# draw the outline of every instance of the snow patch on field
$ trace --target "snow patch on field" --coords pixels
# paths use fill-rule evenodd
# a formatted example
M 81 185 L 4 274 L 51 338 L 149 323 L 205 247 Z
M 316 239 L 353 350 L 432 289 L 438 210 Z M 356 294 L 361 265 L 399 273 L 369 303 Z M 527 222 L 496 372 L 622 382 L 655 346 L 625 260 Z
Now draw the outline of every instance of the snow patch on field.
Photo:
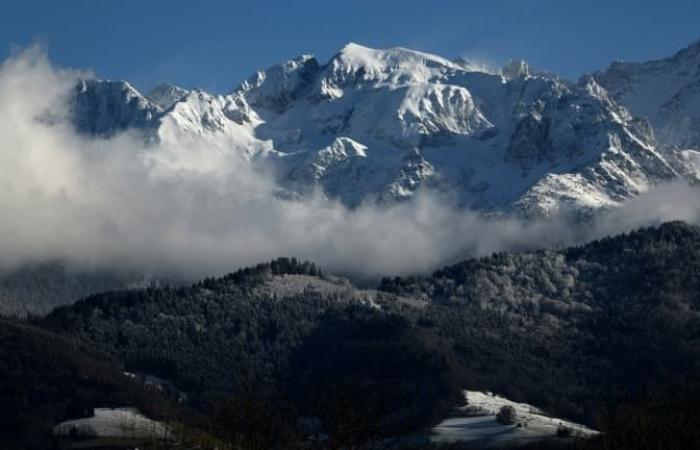
M 53 432 L 54 436 L 70 437 L 93 438 L 97 437 L 104 438 L 165 438 L 169 436 L 168 430 L 162 423 L 149 419 L 134 408 L 95 408 L 93 417 L 79 419 L 62 422 L 54 427 Z
M 432 429 L 431 442 L 439 443 L 473 442 L 485 447 L 494 446 L 518 445 L 557 437 L 557 431 L 560 427 L 568 429 L 571 437 L 591 437 L 599 433 L 585 426 L 568 421 L 552 417 L 540 409 L 528 404 L 515 402 L 488 392 L 464 391 L 466 404 L 458 409 L 458 417 L 451 417 L 446 419 Z M 517 419 L 513 425 L 503 425 L 497 421 L 496 415 L 504 405 L 514 407 Z

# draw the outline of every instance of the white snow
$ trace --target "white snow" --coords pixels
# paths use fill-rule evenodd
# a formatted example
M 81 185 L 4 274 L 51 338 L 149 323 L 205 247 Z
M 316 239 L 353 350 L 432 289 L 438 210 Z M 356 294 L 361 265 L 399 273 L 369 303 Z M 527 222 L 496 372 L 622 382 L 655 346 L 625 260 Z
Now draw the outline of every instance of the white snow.
M 166 426 L 159 422 L 150 419 L 141 414 L 138 410 L 131 408 L 95 408 L 93 417 L 71 420 L 56 425 L 53 430 L 54 436 L 75 437 L 96 437 L 103 438 L 107 437 L 120 438 L 167 438 L 170 434 Z
M 470 391 L 463 391 L 467 405 L 460 408 L 460 417 L 449 417 L 432 429 L 431 441 L 435 443 L 444 443 L 467 442 L 478 443 L 482 447 L 505 446 L 515 444 L 519 445 L 551 438 L 556 438 L 556 434 L 559 427 L 567 427 L 571 432 L 573 436 L 588 437 L 595 436 L 598 432 L 582 425 L 550 416 L 541 410 L 529 404 L 515 402 L 488 392 Z M 516 424 L 510 425 L 503 425 L 496 420 L 496 415 L 502 407 L 507 405 L 513 407 L 516 412 Z

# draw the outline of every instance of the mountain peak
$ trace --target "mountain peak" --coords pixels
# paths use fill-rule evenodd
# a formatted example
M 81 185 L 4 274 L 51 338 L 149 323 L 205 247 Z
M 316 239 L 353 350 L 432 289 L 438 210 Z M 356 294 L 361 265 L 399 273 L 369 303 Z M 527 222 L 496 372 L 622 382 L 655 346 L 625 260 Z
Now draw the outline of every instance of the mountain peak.
M 512 59 L 501 69 L 503 76 L 507 79 L 512 79 L 524 77 L 528 77 L 530 74 L 530 69 L 528 64 L 526 61 L 518 59 Z
M 689 58 L 700 57 L 700 38 L 678 52 L 672 57 L 675 59 L 684 59 Z
M 146 126 L 158 112 L 158 108 L 130 84 L 122 80 L 81 79 L 76 86 L 76 95 L 72 107 L 73 120 L 78 130 L 88 134 L 107 137 L 119 131 L 132 126 Z
M 678 52 L 674 56 L 643 62 L 614 62 L 607 70 L 594 74 L 596 79 L 610 94 L 612 98 L 626 108 L 635 116 L 647 118 L 653 127 L 657 142 L 668 148 L 681 148 L 696 149 L 700 144 L 700 132 L 698 126 L 700 122 L 700 41 L 696 41 Z
M 163 109 L 167 109 L 187 95 L 189 91 L 174 85 L 167 83 L 161 83 L 146 94 L 146 98 Z
M 119 92 L 130 98 L 138 97 L 139 98 L 143 97 L 141 93 L 127 81 L 123 80 L 97 79 L 86 78 L 78 80 L 78 90 L 84 92 L 90 89 L 98 89 L 115 93 Z
M 373 51 L 374 49 L 362 45 L 354 42 L 348 42 L 340 49 L 339 53 L 344 53 L 356 51 Z
M 410 61 L 413 62 L 421 62 L 427 65 L 435 64 L 450 67 L 457 68 L 455 64 L 448 60 L 439 56 L 423 52 L 402 47 L 392 47 L 385 49 L 376 49 L 351 42 L 342 47 L 334 59 L 339 59 L 357 64 L 376 65 L 379 63 L 398 63 Z
M 474 60 L 460 56 L 451 61 L 458 66 L 463 70 L 467 72 L 478 72 L 490 74 L 496 74 L 498 70 L 495 70 L 490 66 L 486 63 Z
M 447 73 L 451 71 L 463 70 L 460 66 L 439 56 L 399 47 L 384 49 L 375 49 L 354 43 L 349 43 L 342 48 L 329 62 L 326 66 L 325 80 L 327 84 L 340 88 L 358 83 L 385 84 L 396 86 L 417 83 L 424 83 L 442 77 Z
M 241 84 L 239 91 L 244 93 L 251 105 L 258 105 L 273 111 L 280 112 L 284 111 L 293 100 L 297 98 L 301 91 L 308 86 L 314 76 L 318 71 L 320 67 L 315 57 L 309 54 L 303 54 L 295 58 L 259 71 Z

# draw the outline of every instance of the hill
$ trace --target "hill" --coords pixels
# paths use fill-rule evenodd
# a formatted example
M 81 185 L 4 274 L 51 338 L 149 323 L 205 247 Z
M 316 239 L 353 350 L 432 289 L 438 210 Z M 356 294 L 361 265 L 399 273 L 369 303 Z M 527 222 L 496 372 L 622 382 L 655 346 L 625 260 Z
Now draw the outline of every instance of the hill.
M 670 223 L 564 250 L 495 255 L 447 267 L 428 277 L 384 279 L 378 291 L 361 290 L 344 281 L 322 273 L 312 264 L 283 259 L 181 289 L 154 289 L 100 294 L 52 312 L 41 324 L 96 345 L 124 363 L 127 370 L 145 372 L 169 379 L 179 388 L 201 399 L 232 393 L 251 383 L 288 400 L 301 414 L 323 415 L 324 392 L 340 392 L 348 386 L 365 391 L 361 398 L 376 398 L 388 409 L 379 409 L 385 433 L 428 424 L 441 414 L 462 388 L 491 390 L 512 399 L 535 404 L 561 416 L 593 424 L 601 405 L 667 382 L 698 376 L 700 317 L 696 293 L 700 268 L 700 230 L 684 223 Z

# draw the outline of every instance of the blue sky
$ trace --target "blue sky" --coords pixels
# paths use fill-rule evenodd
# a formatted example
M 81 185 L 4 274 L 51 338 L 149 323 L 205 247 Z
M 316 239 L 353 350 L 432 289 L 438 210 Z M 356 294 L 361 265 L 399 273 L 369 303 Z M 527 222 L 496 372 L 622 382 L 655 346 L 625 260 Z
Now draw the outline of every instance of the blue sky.
M 604 67 L 613 59 L 644 60 L 669 55 L 700 38 L 700 0 L 588 0 L 491 0 L 487 1 L 451 0 L 287 0 L 247 1 L 119 0 L 63 1 L 3 0 L 0 6 L 0 53 L 6 56 L 15 45 L 25 46 L 37 40 L 47 45 L 52 60 L 61 65 L 95 70 L 99 77 L 131 80 L 139 89 L 147 89 L 162 81 L 220 92 L 229 91 L 256 70 L 303 53 L 313 53 L 322 63 L 349 41 L 373 47 L 403 46 L 451 57 L 466 56 L 499 65 L 510 58 L 524 58 L 534 66 L 573 78 L 583 73 Z

